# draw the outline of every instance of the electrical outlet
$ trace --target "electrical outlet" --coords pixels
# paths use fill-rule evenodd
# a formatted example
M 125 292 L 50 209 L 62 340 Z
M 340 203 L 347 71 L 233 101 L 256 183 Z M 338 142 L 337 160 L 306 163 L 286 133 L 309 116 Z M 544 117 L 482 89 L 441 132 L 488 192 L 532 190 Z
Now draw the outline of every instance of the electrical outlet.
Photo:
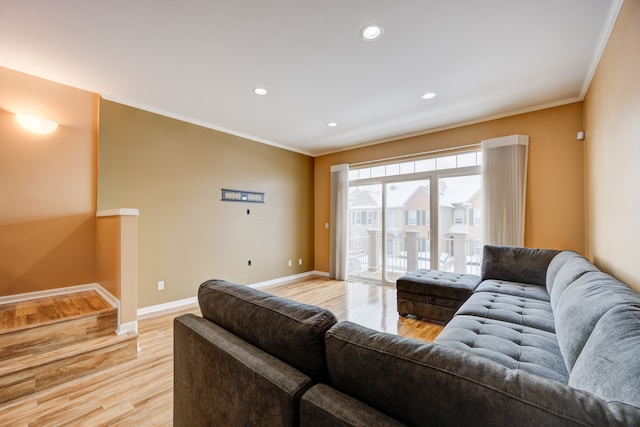
M 302 265 L 303 263 L 303 261 L 301 257 L 298 261 L 298 265 Z
M 291 267 L 292 265 L 292 260 L 288 260 L 288 266 Z
M 161 280 L 157 282 L 157 290 L 160 291 L 164 290 L 164 288 L 165 284 L 163 280 Z

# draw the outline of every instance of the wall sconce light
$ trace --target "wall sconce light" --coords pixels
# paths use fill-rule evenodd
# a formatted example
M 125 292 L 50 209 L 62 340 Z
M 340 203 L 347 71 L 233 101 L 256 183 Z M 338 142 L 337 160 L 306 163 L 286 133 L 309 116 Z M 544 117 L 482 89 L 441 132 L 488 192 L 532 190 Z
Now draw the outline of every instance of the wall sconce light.
M 47 134 L 52 132 L 58 127 L 58 123 L 53 121 L 33 116 L 17 113 L 16 116 L 17 120 L 22 127 L 31 132 L 39 134 Z

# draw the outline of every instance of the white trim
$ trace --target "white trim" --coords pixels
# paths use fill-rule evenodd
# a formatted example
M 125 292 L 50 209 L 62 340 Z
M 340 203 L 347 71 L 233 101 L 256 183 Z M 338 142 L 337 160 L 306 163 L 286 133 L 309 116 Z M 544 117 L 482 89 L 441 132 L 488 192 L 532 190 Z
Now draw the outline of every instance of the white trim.
M 608 13 L 603 24 L 599 39 L 588 69 L 580 93 L 580 100 L 584 100 L 584 99 L 589 88 L 605 49 L 616 22 L 618 16 L 623 4 L 624 0 L 612 0 Z
M 0 298 L 0 304 L 14 303 L 24 301 L 42 298 L 46 298 L 71 293 L 93 290 L 97 292 L 114 307 L 119 309 L 119 301 L 98 283 L 91 283 L 89 284 L 85 284 L 39 291 L 12 295 L 2 296 Z
M 117 331 L 117 335 L 122 335 L 130 333 L 134 333 L 137 334 L 138 332 L 138 322 L 137 320 L 135 321 L 128 322 L 126 323 L 120 324 Z
M 312 274 L 313 275 L 317 275 L 325 277 L 330 277 L 330 276 L 329 272 L 319 271 L 314 270 L 315 271 L 311 272 Z
M 138 308 L 137 315 L 139 319 L 149 315 L 165 311 L 169 311 L 178 309 L 193 305 L 197 305 L 197 296 L 192 297 L 160 304 L 146 307 Z
M 101 286 L 100 284 L 96 283 L 95 286 L 94 290 L 104 299 L 108 302 L 114 307 L 118 309 L 118 321 L 119 323 L 120 301 L 119 299 L 118 299 L 112 294 Z
M 448 130 L 460 128 L 466 126 L 483 123 L 499 119 L 506 118 L 528 113 L 535 112 L 583 101 L 581 97 L 577 97 L 566 98 L 561 100 L 543 104 L 539 104 L 534 106 L 491 115 L 483 116 L 468 120 L 464 120 L 446 125 L 429 128 L 418 131 L 394 136 L 345 147 L 339 149 L 316 153 L 313 157 L 318 157 L 362 148 L 387 142 L 391 142 L 413 137 L 427 135 Z
M 137 312 L 138 319 L 150 316 L 163 311 L 171 311 L 198 305 L 197 296 L 187 298 L 151 306 L 143 307 L 138 309 Z M 329 273 L 320 271 L 313 270 L 308 272 L 298 274 L 279 278 L 267 281 L 259 282 L 249 285 L 248 286 L 255 289 L 277 284 L 283 283 L 294 280 L 315 275 L 326 277 L 329 277 Z
M 139 216 L 139 210 L 135 208 L 121 208 L 117 209 L 101 210 L 96 212 L 96 217 L 120 216 Z
M 318 272 L 314 271 L 310 271 L 298 274 L 274 279 L 266 281 L 254 283 L 247 286 L 252 288 L 257 289 L 268 286 L 287 282 L 307 277 L 314 275 L 323 275 Z M 328 278 L 329 273 L 325 273 Z
M 101 95 L 104 99 L 129 106 L 155 114 L 210 129 L 243 138 L 250 141 L 261 143 L 312 157 L 314 156 L 311 152 L 302 149 L 281 144 L 273 141 L 237 131 L 224 127 L 215 125 L 211 123 L 177 114 L 168 111 L 132 101 L 127 99 L 109 94 L 102 93 Z

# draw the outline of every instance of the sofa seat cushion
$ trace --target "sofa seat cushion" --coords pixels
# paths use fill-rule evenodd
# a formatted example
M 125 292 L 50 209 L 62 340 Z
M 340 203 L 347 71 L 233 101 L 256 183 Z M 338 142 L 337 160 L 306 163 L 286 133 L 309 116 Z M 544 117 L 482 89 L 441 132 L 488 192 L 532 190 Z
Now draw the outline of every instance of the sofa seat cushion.
M 622 305 L 612 309 L 603 315 L 598 322 L 575 363 L 569 379 L 569 385 L 592 393 L 608 402 L 620 402 L 640 408 L 640 305 Z
M 483 280 L 475 291 L 477 292 L 487 292 L 508 295 L 530 299 L 534 299 L 548 302 L 550 299 L 546 287 L 522 282 L 513 282 L 501 280 Z
M 550 303 L 541 300 L 508 295 L 492 292 L 476 292 L 460 308 L 456 314 L 459 315 L 468 315 L 504 321 L 555 333 L 554 319 Z
M 198 299 L 201 311 L 204 318 L 220 326 L 262 350 L 282 360 L 316 380 L 323 380 L 327 377 L 324 343 L 325 332 L 338 321 L 329 310 L 318 307 L 300 303 L 241 285 L 232 284 L 223 280 L 209 280 L 200 285 Z
M 476 354 L 495 361 L 509 368 L 522 370 L 567 384 L 569 376 L 559 349 L 555 334 L 538 329 L 498 320 L 483 318 L 474 316 L 456 315 L 448 324 L 435 341 L 438 344 Z

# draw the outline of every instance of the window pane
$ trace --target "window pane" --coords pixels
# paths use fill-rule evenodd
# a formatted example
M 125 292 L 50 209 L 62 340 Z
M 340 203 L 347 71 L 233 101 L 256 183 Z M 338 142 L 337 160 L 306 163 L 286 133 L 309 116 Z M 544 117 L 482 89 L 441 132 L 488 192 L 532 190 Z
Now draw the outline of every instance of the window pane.
M 414 173 L 414 163 L 412 160 L 411 162 L 407 162 L 403 163 L 400 164 L 400 174 L 407 174 Z
M 371 172 L 370 168 L 362 168 L 364 169 L 359 169 L 359 178 L 362 179 L 370 178 L 370 174 Z
M 473 153 L 469 153 L 461 154 L 457 155 L 457 167 L 463 167 L 476 166 L 476 154 L 475 152 Z
M 437 165 L 438 166 L 436 166 L 438 170 L 451 169 L 456 168 L 456 157 L 457 156 L 453 155 L 452 156 L 448 156 L 442 157 L 436 159 Z
M 371 168 L 371 177 L 381 177 L 385 176 L 385 166 L 377 166 Z
M 359 171 L 358 170 L 350 169 L 349 172 L 349 181 L 358 179 L 359 173 Z
M 415 162 L 415 172 L 420 172 L 431 171 L 435 170 L 435 159 L 426 159 L 422 160 L 419 160 Z
M 477 163 L 478 165 L 482 165 L 482 151 L 479 151 L 476 153 L 477 157 Z
M 386 165 L 386 176 L 391 176 L 398 175 L 399 173 L 399 164 L 395 163 L 397 164 L 394 164 Z

